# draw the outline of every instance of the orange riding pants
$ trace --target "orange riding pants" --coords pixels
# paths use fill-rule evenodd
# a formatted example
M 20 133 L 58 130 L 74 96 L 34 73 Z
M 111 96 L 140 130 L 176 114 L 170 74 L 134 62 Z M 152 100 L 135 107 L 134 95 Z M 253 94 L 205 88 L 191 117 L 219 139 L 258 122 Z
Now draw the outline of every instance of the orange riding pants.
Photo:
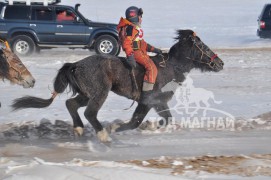
M 157 77 L 157 73 L 158 73 L 156 65 L 154 63 L 147 54 L 147 53 L 140 49 L 135 51 L 134 52 L 134 57 L 136 61 L 137 62 L 142 65 L 143 65 L 146 71 L 145 73 L 144 80 L 144 81 L 152 84 L 156 84 L 155 83 Z

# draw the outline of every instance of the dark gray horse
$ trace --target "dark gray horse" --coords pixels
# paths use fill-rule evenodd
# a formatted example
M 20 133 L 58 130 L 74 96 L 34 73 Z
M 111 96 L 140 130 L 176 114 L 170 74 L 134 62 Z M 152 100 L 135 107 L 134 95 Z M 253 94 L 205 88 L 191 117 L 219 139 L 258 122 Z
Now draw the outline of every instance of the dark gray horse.
M 131 76 L 131 71 L 126 66 L 122 58 L 111 56 L 95 55 L 86 58 L 78 62 L 72 63 L 66 63 L 59 71 L 54 82 L 54 89 L 55 91 L 50 99 L 44 99 L 28 96 L 16 99 L 12 105 L 15 110 L 23 108 L 41 108 L 49 106 L 57 94 L 62 93 L 69 86 L 73 92 L 73 96 L 77 94 L 77 96 L 66 101 L 66 105 L 69 112 L 72 117 L 75 130 L 80 136 L 83 132 L 83 124 L 77 111 L 80 107 L 87 106 L 84 115 L 94 128 L 97 133 L 98 138 L 102 141 L 108 141 L 108 134 L 97 119 L 97 114 L 107 97 L 109 92 L 112 91 L 121 96 L 137 100 L 140 95 L 143 82 L 144 71 L 143 67 L 139 66 L 133 71 L 135 76 Z M 120 124 L 114 131 L 120 131 L 137 128 L 152 107 L 165 119 L 169 119 L 171 116 L 167 103 L 171 98 L 174 92 L 162 92 L 160 89 L 173 80 L 181 83 L 185 79 L 184 74 L 195 68 L 204 71 L 212 71 L 217 72 L 223 69 L 224 62 L 207 47 L 193 31 L 189 30 L 179 30 L 176 39 L 178 42 L 171 47 L 169 52 L 159 56 L 152 57 L 158 68 L 158 75 L 154 89 L 153 99 L 157 104 L 151 103 L 148 105 L 142 104 L 138 104 L 132 118 L 128 123 Z M 164 59 L 163 64 L 166 67 L 159 67 L 160 62 Z

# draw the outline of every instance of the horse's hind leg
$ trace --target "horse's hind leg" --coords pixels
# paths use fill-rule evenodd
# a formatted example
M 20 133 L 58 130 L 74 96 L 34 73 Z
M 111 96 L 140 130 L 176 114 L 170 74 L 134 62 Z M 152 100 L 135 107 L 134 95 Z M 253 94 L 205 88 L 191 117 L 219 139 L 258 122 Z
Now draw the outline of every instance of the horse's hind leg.
M 112 129 L 112 131 L 118 132 L 126 130 L 134 129 L 138 127 L 144 119 L 147 114 L 151 108 L 150 106 L 142 104 L 139 104 L 136 109 L 131 120 L 128 123 L 120 124 L 120 126 L 116 128 L 118 129 Z
M 87 105 L 87 107 L 84 113 L 85 116 L 87 120 L 88 120 L 95 130 L 99 139 L 103 142 L 105 142 L 109 141 L 109 137 L 107 131 L 106 131 L 98 120 L 97 117 L 98 112 L 106 99 L 109 91 L 105 92 L 101 92 L 98 96 L 96 93 L 96 96 L 94 98 L 90 99 Z
M 85 96 L 80 94 L 75 97 L 76 98 L 68 99 L 66 102 L 66 106 L 73 120 L 73 123 L 74 131 L 76 134 L 81 136 L 83 133 L 83 128 L 84 126 L 80 117 L 78 113 L 78 109 L 87 105 L 89 99 Z

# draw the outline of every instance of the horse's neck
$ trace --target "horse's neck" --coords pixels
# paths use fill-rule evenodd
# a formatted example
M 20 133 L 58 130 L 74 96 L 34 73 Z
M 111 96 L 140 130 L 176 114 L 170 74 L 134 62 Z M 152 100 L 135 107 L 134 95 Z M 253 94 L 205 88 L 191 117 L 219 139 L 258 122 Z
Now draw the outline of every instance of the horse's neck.
M 193 63 L 189 62 L 191 60 L 187 58 L 187 57 L 190 52 L 190 48 L 187 47 L 182 44 L 180 44 L 176 43 L 170 50 L 168 54 L 169 54 L 169 64 L 173 66 L 175 79 L 179 82 L 183 82 L 185 79 L 185 77 L 194 67 Z
M 175 91 L 182 83 L 186 78 L 186 75 L 190 72 L 192 68 L 189 64 L 189 63 L 186 64 L 183 58 L 186 58 L 181 54 L 177 54 L 179 55 L 172 56 L 166 60 L 166 67 L 162 68 L 163 67 L 159 67 L 160 78 L 159 83 L 159 87 L 164 89 L 164 91 L 166 91 L 170 90 Z
M 160 77 L 161 75 L 163 78 L 161 79 L 163 79 L 162 83 L 167 83 L 175 79 L 174 70 L 172 66 L 170 65 L 166 65 L 166 67 L 161 67 L 158 69 L 159 73 L 161 73 Z

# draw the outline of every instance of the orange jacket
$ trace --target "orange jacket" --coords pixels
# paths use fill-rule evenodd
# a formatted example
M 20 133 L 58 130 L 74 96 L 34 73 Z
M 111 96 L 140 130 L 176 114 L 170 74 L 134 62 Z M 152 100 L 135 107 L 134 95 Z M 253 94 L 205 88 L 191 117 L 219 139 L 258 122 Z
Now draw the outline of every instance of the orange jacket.
M 126 19 L 125 18 L 121 18 L 119 23 L 117 27 L 119 34 L 120 39 L 122 47 L 126 54 L 128 56 L 132 54 L 133 54 L 133 52 L 137 50 L 141 50 L 146 53 L 148 50 L 148 52 L 152 52 L 154 49 L 154 47 L 146 43 L 143 38 L 143 30 L 138 26 L 132 23 Z

